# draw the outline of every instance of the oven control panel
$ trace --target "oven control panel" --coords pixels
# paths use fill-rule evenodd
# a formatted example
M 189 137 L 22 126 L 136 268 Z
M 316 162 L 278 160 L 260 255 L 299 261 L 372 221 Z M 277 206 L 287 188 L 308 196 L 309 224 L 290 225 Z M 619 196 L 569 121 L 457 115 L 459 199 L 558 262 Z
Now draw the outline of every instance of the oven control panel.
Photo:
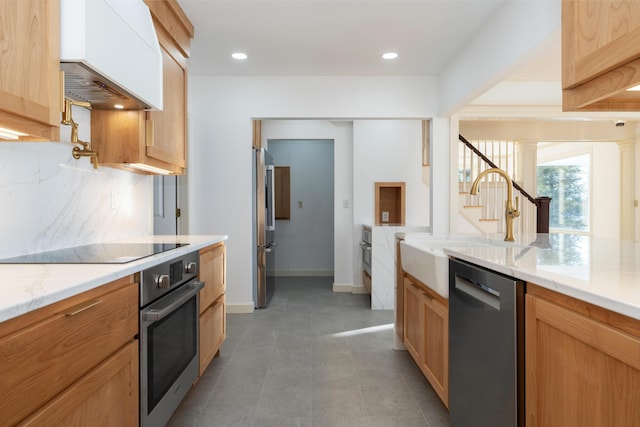
M 194 251 L 154 266 L 141 272 L 140 285 L 140 306 L 143 307 L 149 304 L 166 293 L 197 276 L 199 255 L 198 251 Z

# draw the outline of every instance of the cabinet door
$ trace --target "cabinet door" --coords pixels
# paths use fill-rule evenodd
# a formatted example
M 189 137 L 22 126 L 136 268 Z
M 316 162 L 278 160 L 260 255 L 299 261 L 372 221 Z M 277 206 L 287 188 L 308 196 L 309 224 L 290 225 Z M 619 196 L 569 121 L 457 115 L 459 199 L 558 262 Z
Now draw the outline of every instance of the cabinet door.
M 200 251 L 200 266 L 199 279 L 205 283 L 204 287 L 200 292 L 200 315 L 217 299 L 224 294 L 226 285 L 226 248 L 222 243 L 216 246 L 207 248 Z
M 420 352 L 422 348 L 423 333 L 422 328 L 422 314 L 421 301 L 422 297 L 421 290 L 412 282 L 406 278 L 404 280 L 404 343 L 407 349 L 417 363 L 420 365 Z
M 226 337 L 226 317 L 225 298 L 224 295 L 217 298 L 219 299 L 200 315 L 200 357 L 199 361 L 200 371 L 200 376 L 202 375 L 209 364 L 218 353 L 222 344 Z
M 28 322 L 30 318 L 39 317 L 39 312 L 28 313 L 20 318 L 11 319 L 7 324 L 19 324 L 16 330 L 0 337 L 0 396 L 0 412 L 3 421 L 12 424 L 26 417 L 99 364 L 134 338 L 138 331 L 138 286 L 130 276 L 41 309 L 49 315 L 21 328 L 20 322 Z
M 151 158 L 183 168 L 186 168 L 186 150 L 187 134 L 186 125 L 187 103 L 187 74 L 186 61 L 175 48 L 173 49 L 160 37 L 163 60 L 163 111 L 149 112 L 149 119 L 152 123 L 153 135 L 148 137 L 149 144 L 146 148 L 146 155 Z
M 59 140 L 59 127 L 61 104 L 60 96 L 61 92 L 59 70 L 60 53 L 59 40 L 59 0 L 2 0 L 0 4 L 0 68 L 2 75 L 0 79 L 0 127 L 28 134 L 23 140 Z
M 118 352 L 108 359 L 27 419 L 18 425 L 31 427 L 60 425 L 69 426 L 138 426 L 139 401 L 138 386 L 138 341 L 132 341 Z
M 544 426 L 585 427 L 592 426 L 637 426 L 640 419 L 640 339 L 620 330 L 537 297 L 526 295 L 526 426 Z
M 423 328 L 424 332 L 420 366 L 425 375 L 436 392 L 447 408 L 448 406 L 448 380 L 449 376 L 448 363 L 448 308 L 423 291 L 421 301 Z
M 568 88 L 592 79 L 604 73 L 640 57 L 640 47 L 637 42 L 640 37 L 640 3 L 636 1 L 564 0 L 562 21 L 563 41 L 563 88 Z
M 640 38 L 640 2 L 633 0 L 612 1 L 594 0 L 562 0 L 562 69 L 563 109 L 572 111 L 583 110 L 608 111 L 640 110 L 640 98 L 637 92 L 630 92 L 625 90 L 640 83 L 640 46 L 637 42 Z

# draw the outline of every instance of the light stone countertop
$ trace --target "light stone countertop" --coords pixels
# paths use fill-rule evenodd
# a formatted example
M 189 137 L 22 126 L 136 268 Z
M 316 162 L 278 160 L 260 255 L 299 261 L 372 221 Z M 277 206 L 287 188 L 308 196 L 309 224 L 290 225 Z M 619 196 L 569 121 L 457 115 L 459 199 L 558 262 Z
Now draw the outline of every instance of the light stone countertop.
M 494 235 L 480 240 L 478 246 L 455 247 L 455 239 L 450 246 L 444 249 L 445 254 L 564 294 L 633 318 L 640 320 L 640 243 L 625 240 L 600 238 L 571 234 L 537 234 L 539 235 L 519 236 L 514 244 L 502 241 L 503 236 Z
M 200 235 L 166 236 L 158 235 L 126 239 L 107 243 L 188 243 L 188 245 L 124 264 L 0 264 L 0 322 L 4 321 L 124 277 L 136 273 L 173 258 L 211 245 L 226 240 L 227 235 Z

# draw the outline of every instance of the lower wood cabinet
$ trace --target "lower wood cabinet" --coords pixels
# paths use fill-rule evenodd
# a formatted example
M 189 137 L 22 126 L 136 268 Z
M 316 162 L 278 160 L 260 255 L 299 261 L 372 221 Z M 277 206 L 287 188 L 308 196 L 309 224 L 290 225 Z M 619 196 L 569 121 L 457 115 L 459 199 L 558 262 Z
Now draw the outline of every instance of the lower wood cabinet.
M 526 426 L 558 426 L 569 427 L 602 426 L 640 426 L 640 321 L 626 317 L 527 283 L 526 310 Z
M 226 281 L 226 248 L 222 242 L 200 250 L 200 268 L 199 277 L 206 285 L 200 292 L 200 374 L 201 376 L 211 362 L 219 353 L 220 348 L 226 337 L 226 307 L 225 303 Z
M 18 425 L 23 426 L 50 426 L 54 425 L 75 426 L 137 426 L 139 421 L 138 416 L 138 341 L 133 341 L 105 361 L 27 419 Z
M 210 363 L 219 353 L 220 348 L 226 337 L 226 320 L 225 297 L 224 295 L 219 298 L 200 315 L 200 375 L 202 375 Z
M 448 407 L 449 396 L 448 385 L 449 378 L 448 349 L 448 301 L 423 284 L 409 276 L 405 274 L 403 298 L 404 306 L 404 344 L 446 407 Z
M 404 281 L 404 345 L 416 361 L 420 364 L 420 351 L 423 347 L 422 342 L 424 338 L 424 334 L 422 329 L 423 323 L 421 320 L 421 293 L 419 287 L 405 276 Z
M 0 324 L 0 412 L 2 425 L 13 425 L 23 422 L 29 425 L 55 425 L 66 424 L 66 420 L 81 420 L 76 425 L 107 425 L 101 421 L 113 417 L 126 422 L 108 425 L 136 425 L 138 421 L 138 344 L 135 338 L 138 332 L 138 283 L 130 276 L 9 320 Z M 103 417 L 108 408 L 113 414 Z
M 448 308 L 427 292 L 423 292 L 421 302 L 421 307 L 423 331 L 423 345 L 421 354 L 420 367 L 436 392 L 446 407 L 448 407 L 448 381 L 449 377 L 448 360 Z

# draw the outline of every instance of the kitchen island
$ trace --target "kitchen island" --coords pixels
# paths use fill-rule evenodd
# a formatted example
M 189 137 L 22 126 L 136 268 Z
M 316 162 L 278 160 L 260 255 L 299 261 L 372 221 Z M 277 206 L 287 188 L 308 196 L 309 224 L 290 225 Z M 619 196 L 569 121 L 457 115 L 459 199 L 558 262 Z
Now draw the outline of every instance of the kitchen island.
M 518 336 L 524 340 L 524 349 L 518 352 L 517 360 L 524 365 L 524 374 L 519 382 L 523 391 L 519 408 L 528 426 L 565 425 L 569 426 L 636 425 L 640 417 L 640 245 L 635 242 L 567 234 L 521 236 L 514 243 L 504 242 L 502 236 L 448 237 L 451 243 L 439 248 L 441 255 L 462 260 L 484 269 L 523 281 L 524 299 L 524 332 Z M 409 299 L 410 306 L 405 308 L 405 337 L 417 350 L 413 356 L 420 367 L 433 359 L 434 353 L 445 362 L 445 369 L 436 382 L 425 373 L 436 390 L 443 384 L 440 395 L 446 406 L 448 395 L 448 373 L 460 368 L 448 356 L 449 331 L 446 320 L 439 329 L 427 310 L 420 311 L 420 301 L 428 302 L 435 299 L 433 293 L 430 297 Z M 428 293 L 431 286 L 404 272 L 405 287 Z M 442 318 L 453 322 L 448 300 L 444 300 Z M 468 332 L 472 333 L 473 325 L 469 323 Z M 420 331 L 432 332 L 423 336 Z
M 541 234 L 518 236 L 516 243 L 503 242 L 500 235 L 490 236 L 478 242 L 483 244 L 456 247 L 453 241 L 451 247 L 444 248 L 444 253 L 494 271 L 522 280 L 635 319 L 640 320 L 640 244 L 632 241 L 601 238 L 570 234 Z

